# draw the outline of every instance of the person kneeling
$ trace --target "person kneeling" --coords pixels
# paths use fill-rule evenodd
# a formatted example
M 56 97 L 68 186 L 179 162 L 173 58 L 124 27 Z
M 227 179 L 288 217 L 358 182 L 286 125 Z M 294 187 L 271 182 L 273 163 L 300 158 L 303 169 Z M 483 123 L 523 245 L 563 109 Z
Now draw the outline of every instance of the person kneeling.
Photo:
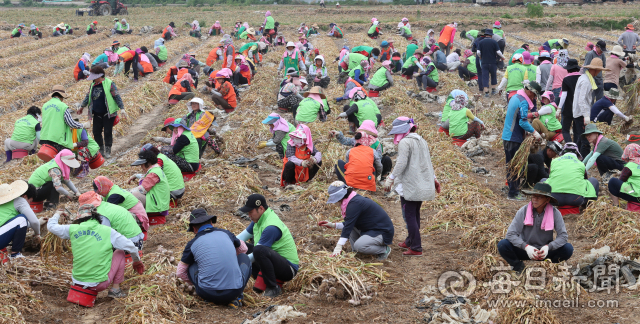
M 377 261 L 382 261 L 388 258 L 391 251 L 390 244 L 392 244 L 394 233 L 394 227 L 392 222 L 388 215 L 382 207 L 370 199 L 359 195 L 350 187 L 346 185 L 341 181 L 335 181 L 328 187 L 329 198 L 327 202 L 339 205 L 345 222 L 333 223 L 324 220 L 317 224 L 320 226 L 342 230 L 341 236 L 331 256 L 338 256 L 341 252 L 344 244 L 349 240 L 353 251 L 365 254 L 373 255 L 377 255 Z
M 370 146 L 377 142 L 377 138 L 369 134 L 365 130 L 360 130 L 355 136 L 356 146 L 346 152 L 346 162 L 342 160 L 338 160 L 335 169 L 335 173 L 339 180 L 346 183 L 351 187 L 363 190 L 376 191 L 376 177 L 381 174 L 382 170 L 381 154 Z
M 549 258 L 553 263 L 569 260 L 573 253 L 573 247 L 568 241 L 568 236 L 562 216 L 559 210 L 551 205 L 558 202 L 551 193 L 552 187 L 545 183 L 537 183 L 532 190 L 523 190 L 524 193 L 532 195 L 529 204 L 520 208 L 516 214 L 507 231 L 506 238 L 498 242 L 498 250 L 501 256 L 511 265 L 512 269 L 519 273 L 523 271 L 525 266 L 521 260 L 532 260 L 541 261 Z M 554 229 L 556 233 L 556 240 L 552 238 Z
M 213 225 L 217 220 L 217 216 L 208 215 L 205 209 L 199 208 L 192 211 L 190 215 L 189 232 L 195 232 L 195 237 L 187 243 L 177 268 L 176 275 L 187 283 L 195 286 L 195 291 L 201 298 L 219 305 L 227 305 L 232 308 L 242 307 L 243 291 L 251 275 L 251 263 L 247 254 L 247 245 L 233 234 L 227 230 L 214 227 Z
M 319 170 L 322 164 L 321 157 L 321 153 L 314 148 L 310 130 L 305 124 L 299 124 L 297 129 L 289 134 L 291 139 L 287 142 L 287 147 L 285 152 L 285 156 L 283 160 L 283 168 L 281 176 L 281 186 L 285 186 L 289 184 L 295 184 L 312 180 Z
M 596 200 L 599 192 L 599 183 L 597 179 L 588 176 L 585 165 L 581 161 L 581 157 L 576 144 L 572 142 L 567 142 L 564 147 L 559 158 L 554 159 L 551 163 L 549 179 L 543 181 L 553 187 L 553 196 L 558 202 L 560 206 L 585 206 L 589 200 Z

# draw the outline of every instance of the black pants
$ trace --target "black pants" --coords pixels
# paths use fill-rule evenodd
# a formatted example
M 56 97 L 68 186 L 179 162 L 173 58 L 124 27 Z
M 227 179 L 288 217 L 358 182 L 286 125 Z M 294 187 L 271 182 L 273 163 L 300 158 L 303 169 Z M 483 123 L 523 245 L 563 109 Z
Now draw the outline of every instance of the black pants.
M 280 280 L 285 282 L 293 279 L 297 273 L 297 272 L 291 265 L 288 260 L 283 257 L 269 247 L 259 245 L 253 246 L 253 254 L 255 261 L 252 268 L 252 275 L 254 279 L 257 278 L 259 272 L 262 272 L 262 276 L 267 287 L 268 288 L 274 288 L 277 284 L 276 280 Z M 248 247 L 251 244 L 247 244 Z
M 464 80 L 466 80 L 476 76 L 476 74 L 470 71 L 469 71 L 467 67 L 459 66 L 458 69 L 458 73 L 460 78 Z
M 535 164 L 528 164 L 527 168 L 525 185 L 528 187 L 532 187 L 537 183 L 544 178 L 548 178 L 550 176 L 547 172 L 544 167 L 541 167 Z
M 237 86 L 241 85 L 248 84 L 248 79 L 245 77 L 239 72 L 234 72 L 233 75 L 233 84 Z
M 293 162 L 289 161 L 284 166 L 282 177 L 287 184 L 294 184 L 297 182 L 296 179 L 300 175 L 296 174 L 295 166 L 296 166 Z M 319 170 L 319 169 L 323 162 L 319 162 L 318 165 L 313 165 L 309 167 L 309 177 L 308 181 L 311 181 L 315 176 Z
M 44 183 L 40 188 L 37 188 L 35 198 L 32 200 L 35 202 L 41 202 L 46 200 L 51 203 L 58 204 L 59 200 L 59 193 L 55 188 L 52 181 Z
M 516 271 L 522 271 L 525 267 L 523 262 L 520 260 L 530 260 L 526 251 L 525 250 L 514 246 L 508 239 L 503 239 L 498 244 L 498 250 L 500 254 L 511 266 Z M 562 261 L 567 261 L 573 255 L 573 247 L 569 242 L 555 250 L 549 250 L 546 259 L 550 260 L 554 263 L 558 263 Z
M 620 161 L 621 160 L 616 160 L 608 156 L 600 155 L 596 160 L 597 167 L 598 171 L 601 176 L 610 171 L 617 170 L 621 171 L 624 167 L 624 162 Z
M 171 38 L 171 34 L 168 30 L 163 36 L 163 38 L 167 41 L 171 40 L 172 36 Z
M 130 70 L 132 66 L 134 74 L 134 80 L 138 80 L 139 71 L 138 68 L 138 56 L 137 54 L 132 58 L 134 59 L 125 62 L 124 70 L 124 74 L 128 77 L 129 70 Z
M 177 101 L 185 100 L 189 100 L 196 96 L 195 95 L 193 92 L 183 92 L 180 94 L 173 94 L 169 96 L 169 100 L 179 100 Z
M 576 144 L 575 137 L 573 141 L 571 135 L 571 130 L 573 121 L 573 117 L 572 116 L 568 116 L 562 115 L 561 123 L 562 127 L 562 132 L 565 143 L 568 142 L 572 141 Z M 573 128 L 573 133 L 576 134 L 578 130 L 574 127 L 576 126 L 574 123 Z M 567 109 L 571 109 L 571 107 L 567 107 Z
M 476 67 L 478 79 L 478 84 L 479 92 L 483 92 L 484 88 L 483 81 L 483 71 L 481 67 L 481 64 L 480 59 L 477 58 L 476 61 Z
M 165 62 L 165 61 L 160 60 L 158 56 L 156 54 L 150 53 L 149 53 L 156 61 L 159 64 Z
M 391 172 L 393 164 L 391 158 L 387 155 L 383 155 L 381 161 L 383 167 L 382 172 L 382 176 L 384 176 Z
M 86 30 L 88 31 L 86 32 L 88 36 L 89 35 L 96 34 L 96 31 L 92 29 L 88 29 L 90 30 Z
M 506 53 L 505 52 L 506 43 L 504 39 L 502 39 L 497 42 L 502 53 Z M 504 70 L 504 61 L 502 60 L 498 60 L 496 64 L 497 64 L 497 68 L 502 70 L 503 68 Z
M 31 36 L 37 36 L 38 38 L 42 38 L 42 32 L 38 31 L 37 32 L 35 31 L 30 31 L 29 34 Z
M 379 92 L 387 89 L 391 87 L 391 84 L 387 82 L 387 83 L 382 86 L 377 88 L 378 89 L 371 89 L 371 90 Z
M 482 80 L 483 86 L 489 89 L 490 89 L 492 84 L 494 87 L 497 83 L 497 65 L 495 64 L 483 64 Z
M 596 117 L 596 119 L 592 122 L 603 122 L 609 124 L 607 125 L 611 125 L 612 120 L 614 116 L 614 114 L 610 109 L 606 108 L 602 109 Z
M 589 200 L 594 200 L 598 198 L 587 198 L 579 195 L 567 193 L 552 193 L 552 195 L 558 202 L 558 206 L 581 206 L 586 205 Z M 599 193 L 599 184 L 598 180 L 591 176 L 588 180 L 593 186 L 597 196 Z
M 379 35 L 379 33 L 375 31 L 372 33 L 368 34 L 368 36 L 372 38 L 374 37 L 378 37 Z
M 584 117 L 580 117 L 576 118 L 574 116 L 573 121 L 573 125 L 574 141 L 578 147 L 580 152 L 583 158 L 589 154 L 591 150 L 590 145 L 587 139 L 581 135 L 585 132 Z
M 113 123 L 115 122 L 115 118 L 110 118 L 106 115 L 101 116 L 93 114 L 93 132 L 94 140 L 99 144 L 100 148 L 107 147 L 111 147 L 113 143 L 113 133 L 112 135 L 113 127 Z M 103 131 L 104 133 L 104 141 L 103 138 Z
M 624 182 L 623 182 L 619 179 L 614 177 L 609 180 L 608 187 L 609 192 L 614 196 L 620 198 L 629 202 L 640 203 L 640 198 L 638 197 L 634 197 L 628 194 L 624 193 L 623 194 L 620 190 Z
M 508 167 L 509 163 L 513 158 L 518 149 L 520 148 L 521 144 L 516 142 L 503 140 L 503 145 L 505 154 L 505 158 L 507 166 L 507 180 L 509 189 L 508 196 L 513 198 L 517 196 L 519 189 L 520 183 L 520 179 L 511 174 Z
M 418 85 L 421 90 L 428 88 L 436 88 L 438 84 L 438 83 L 433 80 L 430 78 L 425 74 L 422 74 L 416 78 Z
M 618 86 L 614 83 L 604 83 L 604 91 L 608 91 L 612 88 L 614 88 L 618 89 Z
M 202 298 L 219 305 L 226 305 L 243 295 L 243 291 L 251 275 L 251 263 L 249 257 L 243 253 L 237 255 L 237 260 L 242 278 L 242 287 L 235 289 L 212 290 L 199 287 L 198 282 L 199 271 L 197 263 L 191 264 L 188 269 L 188 276 L 192 283 L 194 283 L 196 293 Z
M 21 214 L 7 220 L 0 228 L 0 232 L 3 234 L 0 234 L 0 249 L 5 249 L 11 242 L 12 244 L 11 251 L 13 255 L 21 252 L 23 248 L 27 231 L 29 227 L 28 225 L 28 221 L 25 215 Z
M 419 69 L 417 65 L 416 65 L 406 68 L 402 68 L 401 71 L 402 75 L 406 75 L 410 77 L 408 78 L 412 78 L 414 73 L 418 71 Z
M 437 69 L 443 72 L 446 72 L 448 69 L 447 65 L 445 63 L 435 62 L 434 63 Z

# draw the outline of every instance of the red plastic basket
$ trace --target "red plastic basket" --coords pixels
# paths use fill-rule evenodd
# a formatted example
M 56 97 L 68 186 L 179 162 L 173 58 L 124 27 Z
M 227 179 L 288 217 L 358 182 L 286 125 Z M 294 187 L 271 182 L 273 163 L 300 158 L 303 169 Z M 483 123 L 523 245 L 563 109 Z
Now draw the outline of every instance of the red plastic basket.
M 379 97 L 379 91 L 369 90 L 369 95 L 367 96 L 372 97 Z
M 166 217 L 161 215 L 156 215 L 158 216 L 148 216 L 149 220 L 149 225 L 152 226 L 164 224 L 166 223 Z
M 190 180 L 201 170 L 202 166 L 203 165 L 199 165 L 198 169 L 194 172 L 182 172 L 184 182 L 188 182 Z
M 105 161 L 105 160 L 101 153 L 99 151 L 96 156 L 90 161 L 89 166 L 92 169 L 96 169 L 103 165 Z
M 453 144 L 461 147 L 465 142 L 466 144 L 466 140 L 459 139 L 453 138 L 452 141 L 453 139 Z
M 31 201 L 30 206 L 34 213 L 39 213 L 43 211 L 43 201 L 39 202 L 32 202 Z
M 174 199 L 171 199 L 170 202 L 170 208 L 176 208 L 178 204 L 178 201 Z
M 563 205 L 564 206 L 559 206 L 557 207 L 561 214 L 563 216 L 571 214 L 579 214 L 580 212 L 579 206 L 575 206 Z
M 98 293 L 94 290 L 85 289 L 77 285 L 73 285 L 70 289 L 68 294 L 67 301 L 76 304 L 86 307 L 92 307 L 95 305 L 95 301 Z
M 449 135 L 449 131 L 440 126 L 438 130 L 438 132 L 445 133 L 448 137 Z
M 43 144 L 39 150 L 37 154 L 38 158 L 39 158 L 45 162 L 45 163 L 50 161 L 51 160 L 56 156 L 58 152 L 54 147 L 47 144 Z
M 638 203 L 629 201 L 627 204 L 626 210 L 636 212 L 640 212 L 640 204 Z
M 17 149 L 12 151 L 12 159 L 18 159 L 23 158 L 27 156 L 28 156 L 28 151 L 23 149 Z

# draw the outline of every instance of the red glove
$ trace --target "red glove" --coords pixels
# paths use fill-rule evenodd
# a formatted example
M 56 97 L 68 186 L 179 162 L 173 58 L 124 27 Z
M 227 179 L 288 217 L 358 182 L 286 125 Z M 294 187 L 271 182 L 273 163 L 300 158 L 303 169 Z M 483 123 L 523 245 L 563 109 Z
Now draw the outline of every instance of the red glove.
M 138 274 L 142 275 L 144 273 L 145 269 L 145 267 L 142 261 L 135 261 L 137 262 L 133 262 L 133 267 L 138 273 Z

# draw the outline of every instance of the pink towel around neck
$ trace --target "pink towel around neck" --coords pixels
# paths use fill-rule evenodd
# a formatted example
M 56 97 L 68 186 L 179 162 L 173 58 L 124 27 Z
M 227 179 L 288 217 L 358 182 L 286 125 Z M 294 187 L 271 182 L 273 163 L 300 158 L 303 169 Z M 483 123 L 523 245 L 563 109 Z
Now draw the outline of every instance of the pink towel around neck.
M 541 230 L 547 231 L 554 230 L 554 210 L 552 204 L 547 204 L 544 211 L 544 215 L 543 220 L 541 224 Z M 531 202 L 529 202 L 526 212 L 524 223 L 525 226 L 533 226 L 534 223 L 533 218 L 533 207 Z

